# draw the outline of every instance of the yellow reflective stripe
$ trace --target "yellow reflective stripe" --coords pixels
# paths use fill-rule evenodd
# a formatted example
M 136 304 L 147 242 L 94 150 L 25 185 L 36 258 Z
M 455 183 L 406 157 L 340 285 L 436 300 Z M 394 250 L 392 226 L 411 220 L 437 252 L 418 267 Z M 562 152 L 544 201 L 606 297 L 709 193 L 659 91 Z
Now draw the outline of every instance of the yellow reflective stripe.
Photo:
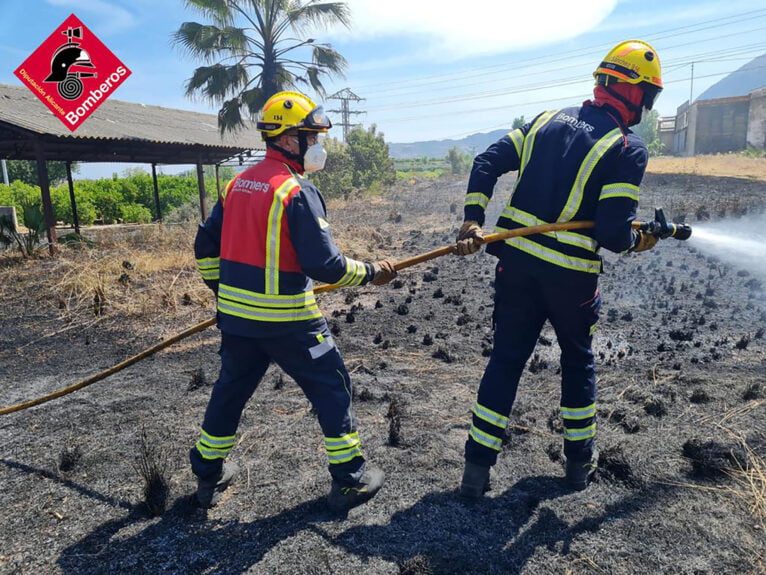
M 208 280 L 219 280 L 220 274 L 218 267 L 213 270 L 209 270 L 205 271 L 200 270 L 200 274 L 203 279 Z
M 472 425 L 469 432 L 469 436 L 475 441 L 480 444 L 497 451 L 500 451 L 502 447 L 502 440 L 499 438 L 488 434 Z
M 201 258 L 196 260 L 196 263 L 199 268 L 209 268 L 216 267 L 220 265 L 220 257 L 214 257 L 212 258 Z
M 226 458 L 232 447 L 221 449 L 211 448 L 207 447 L 200 441 L 198 441 L 195 447 L 196 447 L 197 451 L 201 454 L 203 458 L 209 460 Z
M 587 406 L 579 408 L 575 408 L 561 407 L 561 414 L 563 419 L 577 420 L 586 419 L 592 417 L 596 414 L 596 404 L 594 403 Z
M 367 269 L 364 263 L 354 260 L 350 258 L 346 258 L 346 272 L 342 278 L 335 285 L 353 286 L 359 285 L 366 277 L 367 273 Z
M 515 237 L 505 240 L 505 243 L 550 263 L 572 270 L 593 273 L 600 273 L 601 267 L 600 261 L 594 260 L 590 260 L 567 255 L 536 243 L 524 237 Z
M 589 335 L 592 336 L 595 332 L 597 329 L 597 324 L 595 323 L 590 327 L 589 331 Z
M 203 441 L 207 446 L 212 447 L 216 447 L 220 448 L 225 447 L 229 447 L 233 446 L 236 440 L 234 435 L 230 436 L 220 437 L 213 436 L 204 431 L 204 429 L 200 429 L 200 441 Z
M 347 450 L 332 452 L 328 452 L 328 459 L 330 464 L 338 464 L 347 462 L 357 457 L 362 457 L 362 452 L 358 447 L 354 447 L 354 448 Z
M 298 309 L 280 309 L 254 308 L 227 301 L 219 297 L 217 308 L 220 312 L 242 318 L 259 321 L 274 322 L 299 321 L 318 318 L 321 317 L 321 312 L 316 305 Z
M 563 222 L 570 221 L 576 214 L 581 204 L 584 193 L 584 189 L 595 167 L 607 151 L 618 141 L 623 137 L 620 128 L 615 128 L 609 132 L 594 144 L 586 156 L 579 168 L 577 176 L 571 190 L 566 204 L 556 221 Z
M 222 205 L 223 204 L 225 204 L 225 200 L 230 189 L 234 182 L 236 178 L 232 178 L 226 185 L 223 190 L 221 194 Z
M 326 448 L 329 450 L 345 447 L 351 447 L 359 444 L 360 443 L 358 432 L 353 432 L 353 433 L 338 437 L 325 437 L 324 439 Z
M 598 245 L 595 239 L 577 233 L 565 231 L 558 231 L 553 234 L 559 242 L 581 248 L 595 253 L 598 248 Z
M 197 268 L 203 279 L 212 280 L 219 279 L 220 269 L 220 258 L 216 257 L 217 258 L 201 258 L 196 260 Z
M 597 243 L 593 238 L 577 233 L 563 230 L 561 231 L 553 231 L 542 234 L 556 239 L 560 242 L 582 248 L 595 253 L 598 247 Z M 502 216 L 522 225 L 529 227 L 548 224 L 549 222 L 544 221 L 529 213 L 509 205 L 503 211 Z M 496 231 L 506 231 L 502 228 L 497 228 Z
M 292 188 L 299 185 L 293 177 L 290 177 L 274 192 L 272 204 L 269 212 L 266 239 L 265 278 L 265 289 L 267 294 L 279 294 L 279 261 L 282 217 L 284 210 L 283 200 Z
M 314 291 L 305 292 L 298 294 L 282 294 L 278 295 L 264 294 L 238 288 L 224 284 L 219 284 L 219 295 L 234 301 L 260 307 L 295 308 L 316 306 L 316 301 Z
M 502 429 L 505 429 L 509 421 L 509 418 L 502 415 L 481 405 L 476 402 L 472 411 L 477 417 L 485 421 Z
M 620 197 L 625 197 L 635 201 L 639 201 L 639 187 L 635 185 L 626 183 L 614 183 L 603 186 L 598 201 L 606 199 Z
M 564 438 L 570 441 L 579 441 L 595 437 L 596 433 L 596 424 L 594 423 L 584 428 L 580 428 L 572 429 L 564 427 L 563 432 Z
M 524 142 L 524 136 L 521 130 L 517 128 L 508 133 L 507 135 L 514 145 L 516 151 L 519 158 L 521 157 L 522 150 Z
M 543 127 L 547 122 L 551 120 L 558 110 L 544 112 L 533 125 L 524 140 L 522 148 L 522 152 L 519 171 L 519 179 L 520 179 L 529 161 L 534 143 L 535 138 L 537 131 Z
M 476 205 L 485 210 L 490 198 L 484 194 L 479 192 L 468 193 L 465 197 L 464 206 Z

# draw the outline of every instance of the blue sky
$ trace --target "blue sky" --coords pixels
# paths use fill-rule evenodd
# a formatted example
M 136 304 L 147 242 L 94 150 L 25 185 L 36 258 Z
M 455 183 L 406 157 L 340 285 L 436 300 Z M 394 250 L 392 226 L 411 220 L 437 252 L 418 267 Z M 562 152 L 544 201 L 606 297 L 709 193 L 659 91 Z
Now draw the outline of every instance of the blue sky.
M 345 78 L 326 82 L 328 94 L 347 87 L 364 99 L 351 109 L 367 112 L 353 117 L 364 125 L 376 124 L 390 143 L 461 137 L 509 126 L 516 116 L 532 117 L 541 110 L 580 103 L 592 90 L 591 72 L 612 45 L 633 36 L 650 42 L 660 55 L 666 87 L 656 106 L 662 115 L 671 115 L 692 93 L 695 97 L 729 72 L 766 51 L 766 6 L 762 0 L 630 1 L 613 0 L 512 2 L 491 0 L 458 4 L 429 0 L 348 0 L 354 20 L 352 29 L 311 31 L 307 36 L 332 44 L 350 62 Z M 0 83 L 21 85 L 12 72 L 69 14 L 74 13 L 132 70 L 132 75 L 111 97 L 122 100 L 213 113 L 217 110 L 205 102 L 193 102 L 184 96 L 184 83 L 198 64 L 171 46 L 170 35 L 184 21 L 205 19 L 178 0 L 0 0 Z M 339 101 L 328 101 L 326 109 L 338 108 Z M 122 170 L 122 165 L 110 165 L 108 172 Z M 690 79 L 694 62 L 694 84 Z

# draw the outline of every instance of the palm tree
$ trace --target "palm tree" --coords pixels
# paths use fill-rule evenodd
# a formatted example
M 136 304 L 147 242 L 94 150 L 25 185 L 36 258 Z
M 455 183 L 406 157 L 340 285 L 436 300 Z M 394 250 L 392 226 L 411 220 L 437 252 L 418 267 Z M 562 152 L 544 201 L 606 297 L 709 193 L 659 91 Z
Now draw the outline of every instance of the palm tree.
M 325 93 L 320 77 L 342 76 L 347 64 L 346 60 L 328 44 L 318 44 L 303 34 L 310 29 L 323 28 L 336 23 L 350 27 L 350 10 L 345 2 L 324 2 L 319 0 L 186 0 L 186 6 L 197 10 L 213 23 L 184 22 L 173 35 L 173 43 L 209 64 L 197 68 L 186 84 L 186 96 L 199 96 L 219 107 L 218 124 L 222 134 L 244 126 L 244 115 L 252 119 L 270 96 L 281 90 L 298 88 L 299 84 L 310 87 L 323 98 Z

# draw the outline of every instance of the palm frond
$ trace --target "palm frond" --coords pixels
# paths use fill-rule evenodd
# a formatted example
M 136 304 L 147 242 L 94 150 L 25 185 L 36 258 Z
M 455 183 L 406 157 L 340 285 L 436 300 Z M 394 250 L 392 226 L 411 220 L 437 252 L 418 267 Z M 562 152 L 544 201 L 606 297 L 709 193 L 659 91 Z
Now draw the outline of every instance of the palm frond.
M 186 95 L 192 97 L 200 94 L 205 98 L 215 103 L 221 103 L 229 95 L 238 93 L 248 82 L 248 74 L 245 65 L 238 63 L 229 66 L 218 64 L 196 68 L 192 77 L 186 82 Z
M 318 44 L 312 46 L 312 57 L 315 65 L 323 69 L 325 73 L 341 75 L 342 76 L 348 65 L 347 61 L 342 55 L 327 44 Z
M 308 67 L 306 70 L 306 76 L 310 85 L 316 93 L 320 95 L 323 100 L 326 94 L 322 83 L 320 79 L 320 76 L 322 72 L 319 68 L 315 67 Z
M 247 51 L 249 43 L 245 29 L 231 26 L 220 28 L 216 26 L 200 24 L 196 22 L 185 22 L 172 36 L 173 43 L 179 46 L 193 56 L 200 57 L 208 61 L 213 61 L 223 53 L 230 52 L 237 54 L 241 54 Z
M 229 0 L 186 0 L 184 5 L 188 8 L 192 8 L 206 17 L 211 19 L 221 26 L 229 25 L 233 20 L 232 12 Z
M 263 106 L 268 98 L 264 90 L 259 87 L 256 87 L 243 91 L 240 97 L 242 107 L 246 108 L 251 118 L 256 118 L 260 110 Z
M 279 86 L 281 91 L 287 89 L 294 87 L 295 83 L 296 75 L 291 72 L 288 68 L 280 63 L 277 67 L 275 73 L 276 82 Z
M 232 132 L 242 128 L 245 124 L 241 114 L 241 103 L 238 96 L 223 103 L 218 113 L 218 124 L 221 135 L 228 131 Z
M 318 0 L 311 0 L 303 6 L 296 2 L 297 6 L 292 9 L 287 11 L 286 16 L 295 30 L 304 30 L 308 28 L 317 29 L 326 29 L 337 23 L 343 24 L 346 28 L 350 28 L 351 18 L 351 14 L 350 9 L 345 2 L 322 2 Z

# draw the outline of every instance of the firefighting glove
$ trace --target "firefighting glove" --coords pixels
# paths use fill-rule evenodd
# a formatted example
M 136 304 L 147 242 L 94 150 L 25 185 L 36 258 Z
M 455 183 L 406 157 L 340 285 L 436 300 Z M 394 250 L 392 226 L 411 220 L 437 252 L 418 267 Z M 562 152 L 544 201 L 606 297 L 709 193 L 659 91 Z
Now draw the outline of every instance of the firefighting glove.
M 397 276 L 397 272 L 394 266 L 394 261 L 386 259 L 376 262 L 372 264 L 373 275 L 372 284 L 378 286 L 383 285 L 388 283 Z
M 457 237 L 457 254 L 463 256 L 475 253 L 480 249 L 484 237 L 480 226 L 477 221 L 467 220 L 462 224 Z
M 630 251 L 633 252 L 640 252 L 652 249 L 658 243 L 658 237 L 652 234 L 638 230 L 632 247 Z

